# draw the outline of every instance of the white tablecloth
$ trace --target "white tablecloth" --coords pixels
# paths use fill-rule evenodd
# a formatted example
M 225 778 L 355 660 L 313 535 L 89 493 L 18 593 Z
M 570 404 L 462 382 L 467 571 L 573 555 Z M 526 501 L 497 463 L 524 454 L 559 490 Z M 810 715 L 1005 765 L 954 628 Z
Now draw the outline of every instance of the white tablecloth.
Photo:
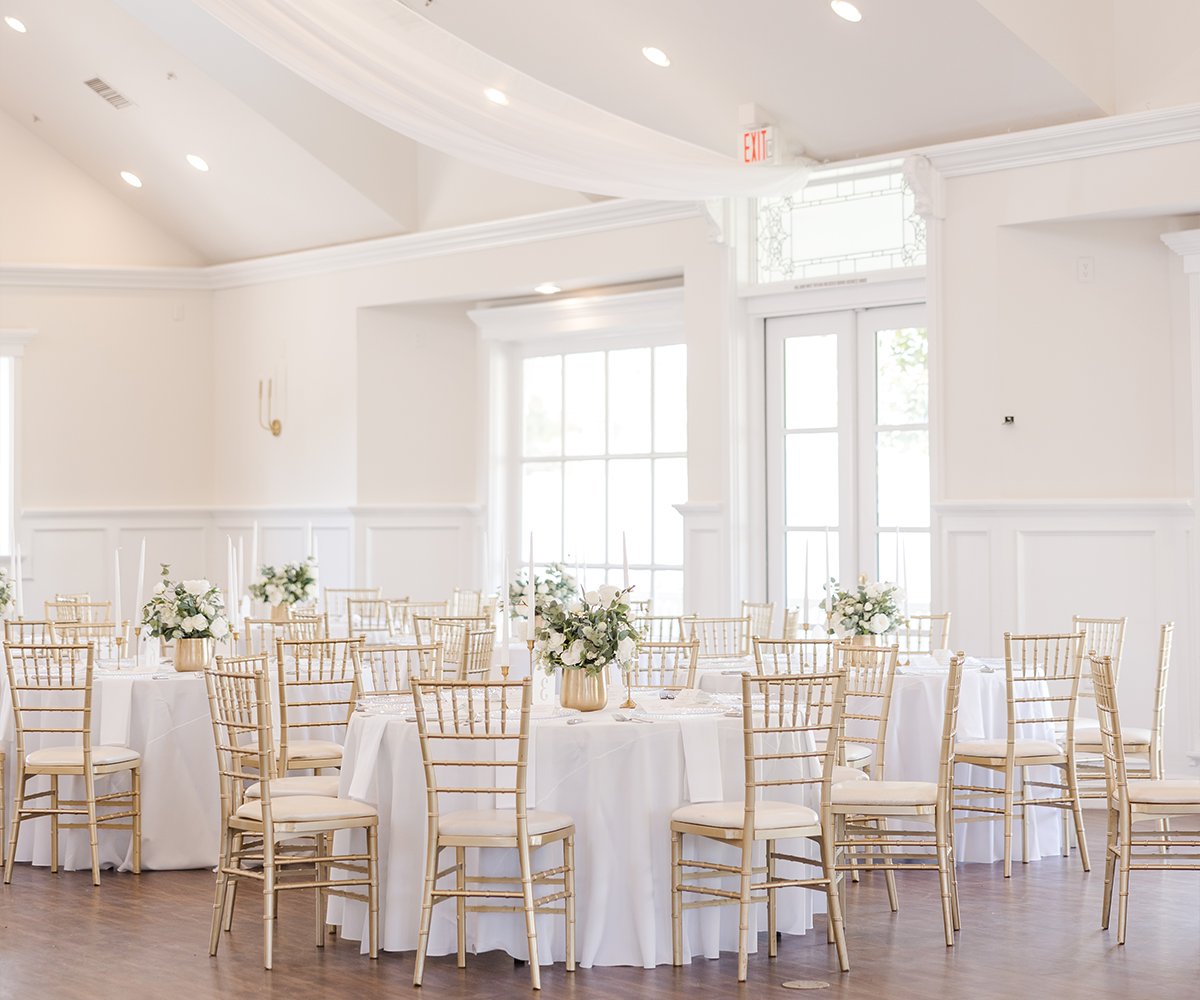
M 673 810 L 691 800 L 741 799 L 744 787 L 742 719 L 723 717 L 663 719 L 650 723 L 618 722 L 611 717 L 619 700 L 615 692 L 608 710 L 588 714 L 584 723 L 571 726 L 561 719 L 534 722 L 531 737 L 530 806 L 572 815 L 576 828 L 577 952 L 580 965 L 626 965 L 650 967 L 671 962 L 669 817 Z M 349 728 L 342 777 L 342 795 L 353 793 L 378 806 L 380 815 L 380 946 L 388 951 L 416 948 L 425 860 L 426 794 L 416 725 L 399 716 L 371 717 L 356 712 Z M 738 909 L 734 906 L 687 911 L 685 923 L 685 957 L 736 950 Z M 517 958 L 528 958 L 523 918 L 520 914 L 472 914 L 468 922 L 468 949 L 479 952 L 500 948 Z M 811 929 L 813 912 L 824 912 L 824 898 L 805 889 L 779 893 L 779 930 L 799 934 Z M 454 908 L 443 904 L 435 908 L 429 948 L 432 956 L 456 951 Z M 562 917 L 538 917 L 540 961 L 563 961 L 565 945 Z M 366 912 L 362 903 L 333 899 L 330 920 L 342 923 L 342 935 L 353 940 L 364 940 Z M 515 851 L 469 851 L 469 870 L 484 874 L 516 874 Z M 693 848 L 703 857 L 737 864 L 739 853 L 730 846 L 706 843 Z M 687 777 L 709 753 L 720 771 L 703 781 Z M 560 848 L 553 844 L 535 854 L 535 867 L 559 864 Z M 802 842 L 780 842 L 780 851 L 807 854 Z M 765 907 L 755 907 L 753 933 L 765 925 Z
M 115 673 L 96 671 L 93 690 L 93 741 L 128 746 L 142 754 L 142 867 L 149 869 L 181 869 L 213 866 L 219 847 L 220 806 L 216 761 L 207 695 L 203 674 L 135 672 L 125 670 Z M 0 681 L 0 741 L 6 752 L 6 820 L 11 823 L 15 776 L 15 753 L 12 708 L 6 675 Z M 15 860 L 48 866 L 50 859 L 50 820 L 41 818 L 23 822 Z M 101 866 L 130 870 L 132 865 L 131 831 L 101 829 L 99 836 Z M 84 829 L 60 831 L 60 864 L 68 870 L 91 868 L 88 832 Z M 129 773 L 101 777 L 95 786 L 98 794 L 129 789 Z M 65 798 L 83 799 L 82 779 L 62 778 L 59 793 Z M 55 744 L 31 734 L 27 739 L 27 751 Z M 49 786 L 47 777 L 30 781 L 31 792 Z
M 899 667 L 894 681 L 885 749 L 885 776 L 887 780 L 937 782 L 948 670 L 927 656 L 912 656 L 910 665 Z M 975 660 L 969 657 L 960 688 L 958 740 L 1007 738 L 1007 706 L 1004 659 Z M 991 863 L 1003 859 L 1003 822 L 956 823 L 956 846 L 958 861 Z M 1061 853 L 1061 812 L 1057 809 L 1031 809 L 1029 860 Z M 741 691 L 741 672 L 754 672 L 754 659 L 719 661 L 698 673 L 698 688 L 715 692 Z M 960 783 L 1003 788 L 1003 774 L 959 764 L 955 777 Z M 1030 769 L 1030 780 L 1059 781 L 1062 772 L 1056 768 Z M 1022 727 L 1019 737 L 1054 740 L 1051 725 L 1046 725 L 1043 732 L 1035 732 L 1033 727 Z M 1014 822 L 1013 859 L 1023 858 L 1019 819 Z M 870 723 L 859 722 L 848 727 L 849 735 L 865 735 Z M 1002 799 L 978 803 L 1002 806 Z

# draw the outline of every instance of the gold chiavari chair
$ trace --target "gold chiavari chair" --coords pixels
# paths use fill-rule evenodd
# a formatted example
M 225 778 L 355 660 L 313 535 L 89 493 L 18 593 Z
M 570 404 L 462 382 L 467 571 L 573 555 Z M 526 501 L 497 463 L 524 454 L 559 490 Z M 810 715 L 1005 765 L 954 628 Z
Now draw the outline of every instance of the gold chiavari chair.
M 230 930 L 237 882 L 246 880 L 261 887 L 263 903 L 264 967 L 272 969 L 278 892 L 295 889 L 316 889 L 316 946 L 325 946 L 327 896 L 336 895 L 366 901 L 369 915 L 368 946 L 370 958 L 377 958 L 378 887 L 377 858 L 377 812 L 373 806 L 349 799 L 309 794 L 281 794 L 291 779 L 256 783 L 260 797 L 248 798 L 244 784 L 259 774 L 270 774 L 276 769 L 268 692 L 267 655 L 229 659 L 218 656 L 206 676 L 218 763 L 222 812 L 222 838 L 210 939 L 210 955 L 217 954 L 222 926 Z M 332 835 L 338 830 L 366 829 L 366 853 L 332 854 Z M 313 838 L 316 852 L 284 844 L 299 838 Z M 348 872 L 349 878 L 332 880 L 332 869 Z
M 485 618 L 477 616 L 428 618 L 424 616 L 413 616 L 414 633 L 419 644 L 427 645 L 439 641 L 444 645 L 443 658 L 444 663 L 461 664 L 468 638 L 469 632 L 487 630 L 492 624 Z
M 482 616 L 487 618 L 490 622 L 495 623 L 497 613 L 500 599 L 499 594 L 492 593 L 484 596 L 479 613 Z
M 392 693 L 409 693 L 409 677 L 417 676 L 424 680 L 442 680 L 442 647 L 439 642 L 432 645 L 361 645 L 359 651 L 361 669 L 373 677 L 375 692 Z
M 1089 659 L 1108 783 L 1108 825 L 1106 845 L 1105 885 L 1101 925 L 1106 930 L 1109 925 L 1114 876 L 1118 882 L 1118 946 L 1125 943 L 1129 873 L 1135 870 L 1200 870 L 1200 834 L 1195 830 L 1170 831 L 1162 827 L 1167 817 L 1200 816 L 1200 781 L 1192 779 L 1168 779 L 1130 780 L 1125 765 L 1125 748 L 1111 658 L 1092 655 Z M 1152 831 L 1134 830 L 1134 823 L 1158 820 L 1159 827 Z M 1186 853 L 1179 852 L 1179 847 L 1192 849 Z
M 934 650 L 944 650 L 949 648 L 951 612 L 938 615 L 910 615 L 901 625 L 898 631 L 897 638 L 901 654 L 908 655 L 915 653 L 930 653 Z
M 328 638 L 327 619 L 323 614 L 319 616 L 287 619 L 246 619 L 243 623 L 243 647 L 246 655 L 274 654 L 276 650 L 276 642 L 281 639 L 287 641 L 312 641 Z
M 129 621 L 120 623 L 103 621 L 54 621 L 50 622 L 51 642 L 69 645 L 85 645 L 91 642 L 95 647 L 95 658 L 102 660 L 120 660 L 122 649 L 128 641 Z
M 449 601 L 430 602 L 388 599 L 387 601 L 392 613 L 394 635 L 416 635 L 415 626 L 415 618 L 445 618 L 449 613 Z
M 804 610 L 799 607 L 785 609 L 785 614 L 783 630 L 783 640 L 792 640 L 806 638 L 805 624 L 812 626 L 813 622 L 804 623 Z
M 506 682 L 426 681 L 413 677 L 411 683 L 428 791 L 427 865 L 413 985 L 421 986 L 434 905 L 452 898 L 457 903 L 457 967 L 466 968 L 467 912 L 500 911 L 525 913 L 529 963 L 533 989 L 541 989 L 535 917 L 539 912 L 564 915 L 566 923 L 566 971 L 575 971 L 574 822 L 569 815 L 526 808 L 526 780 L 532 685 L 530 680 Z M 501 848 L 518 851 L 520 890 L 505 890 L 495 886 L 508 879 L 468 875 L 467 848 Z M 554 842 L 562 843 L 562 865 L 534 872 L 531 856 L 536 850 Z M 512 783 L 464 785 L 463 772 L 478 764 L 481 779 L 513 769 Z M 457 806 L 465 795 L 479 796 L 489 807 L 442 812 L 443 797 L 449 796 Z M 476 906 L 471 901 L 491 898 L 517 901 L 520 905 Z M 441 870 L 440 851 L 454 848 L 455 864 Z M 514 807 L 499 809 L 491 807 L 495 800 L 512 798 Z M 455 886 L 439 888 L 439 881 L 453 874 Z M 549 893 L 536 897 L 535 886 L 549 887 Z M 492 743 L 490 753 L 482 748 L 481 743 Z M 426 698 L 436 703 L 435 710 L 426 705 Z M 561 908 L 548 905 L 563 900 Z M 518 711 L 512 696 L 520 698 Z
M 385 600 L 374 598 L 366 599 L 348 598 L 343 602 L 346 607 L 348 635 L 363 637 L 366 642 L 368 636 L 378 641 L 383 637 L 390 637 L 393 633 L 390 607 Z
M 641 600 L 629 600 L 626 603 L 630 610 L 630 616 L 637 618 L 648 618 L 652 616 L 652 599 L 648 598 Z M 657 641 L 675 641 L 673 640 L 654 640 Z
M 939 877 L 946 946 L 954 945 L 954 931 L 960 929 L 953 845 L 952 780 L 963 653 L 950 660 L 937 782 L 869 780 L 834 783 L 832 787 L 833 811 L 838 823 L 837 846 L 849 852 L 865 851 L 865 861 L 873 868 L 892 871 L 937 870 Z M 882 821 L 889 816 L 933 825 L 932 838 L 928 830 L 888 828 Z M 839 864 L 839 870 L 857 870 L 859 858 L 852 863 Z M 893 896 L 890 900 L 893 912 L 898 909 L 898 900 Z
M 741 616 L 750 619 L 749 631 L 750 637 L 757 636 L 765 639 L 770 638 L 776 609 L 776 603 L 755 603 L 742 600 L 741 605 Z
M 829 673 L 838 669 L 833 639 L 808 639 L 802 638 L 775 640 L 753 637 L 752 644 L 757 674 L 761 676 L 797 673 Z
M 671 816 L 672 850 L 672 917 L 673 965 L 680 966 L 683 958 L 683 910 L 695 907 L 740 904 L 738 982 L 747 979 L 750 904 L 767 902 L 769 957 L 776 957 L 776 895 L 780 888 L 802 887 L 826 893 L 831 932 L 842 971 L 849 971 L 836 866 L 836 833 L 831 794 L 846 675 L 834 672 L 757 677 L 742 675 L 745 775 L 745 801 L 696 803 L 676 809 Z M 685 858 L 683 837 L 689 835 L 728 844 L 741 850 L 740 864 L 735 865 Z M 776 852 L 777 839 L 809 838 L 817 845 L 819 860 Z M 820 872 L 809 877 L 778 878 L 775 865 L 781 860 L 817 868 Z M 773 796 L 792 786 L 799 800 L 807 791 L 811 804 L 759 797 L 768 790 Z M 738 891 L 712 886 L 713 873 L 741 877 Z M 754 842 L 766 841 L 766 869 L 752 867 Z M 710 897 L 686 903 L 684 892 Z M 766 872 L 764 881 L 754 882 L 752 876 Z M 763 699 L 763 705 L 755 705 L 755 692 Z
M 323 591 L 322 607 L 325 614 L 338 618 L 346 618 L 348 613 L 347 600 L 379 600 L 383 598 L 382 587 L 366 588 L 333 588 L 325 587 Z
M 58 871 L 59 835 L 60 829 L 87 829 L 90 837 L 93 885 L 100 885 L 98 838 L 99 828 L 132 830 L 133 872 L 140 873 L 141 852 L 140 755 L 130 748 L 92 744 L 93 649 L 91 645 L 40 644 L 22 645 L 5 642 L 5 652 L 16 734 L 15 789 L 13 813 L 5 871 L 5 883 L 9 884 L 21 822 L 48 815 L 51 822 L 51 871 Z M 130 791 L 96 794 L 96 778 L 123 771 L 131 773 Z M 59 779 L 63 776 L 79 777 L 84 781 L 85 797 L 79 800 L 59 799 Z M 43 775 L 49 776 L 50 790 L 29 794 L 28 780 Z M 27 744 L 33 734 L 36 741 L 70 739 L 70 744 L 31 748 Z M 79 817 L 82 822 L 62 822 L 60 817 Z M 30 805 L 31 801 L 49 799 L 49 805 Z
M 4 619 L 5 640 L 18 644 L 24 644 L 43 645 L 55 642 L 53 626 L 56 622 L 45 620 Z
M 1072 620 L 1072 632 L 1082 632 L 1084 636 L 1082 646 L 1085 656 L 1085 660 L 1080 680 L 1078 709 L 1082 713 L 1081 718 L 1088 718 L 1091 729 L 1098 730 L 1093 712 L 1094 700 L 1090 675 L 1090 661 L 1087 656 L 1093 652 L 1098 656 L 1107 656 L 1112 660 L 1114 683 L 1119 681 L 1127 618 L 1111 619 L 1089 618 L 1076 615 Z M 1100 742 L 1098 732 L 1094 742 Z
M 483 597 L 482 590 L 461 590 L 455 587 L 451 601 L 451 612 L 449 617 L 476 617 L 481 616 L 481 608 Z
M 464 647 L 462 660 L 458 672 L 458 679 L 463 680 L 483 681 L 489 677 L 492 665 L 495 636 L 495 630 L 491 628 L 468 631 Z
M 71 622 L 107 622 L 112 620 L 112 602 L 83 602 L 72 599 L 64 601 L 44 601 L 46 619 L 54 621 Z
M 733 658 L 749 656 L 750 651 L 750 629 L 751 621 L 748 616 L 733 618 L 702 618 L 695 615 L 683 618 L 689 640 L 698 638 L 700 642 L 700 659 L 715 658 Z
M 660 616 L 638 615 L 632 617 L 632 624 L 639 634 L 645 641 L 656 642 L 684 642 L 685 631 L 682 617 L 676 616 Z
M 1152 780 L 1164 779 L 1163 739 L 1166 693 L 1174 628 L 1173 621 L 1161 626 L 1153 705 L 1150 728 L 1125 726 L 1122 732 L 1123 754 L 1127 771 L 1132 757 L 1136 767 L 1131 771 L 1136 778 L 1147 777 Z M 1075 727 L 1076 764 L 1081 798 L 1108 798 L 1108 787 L 1106 768 L 1102 756 L 1103 750 L 1099 724 L 1081 717 Z M 1109 654 L 1112 665 L 1113 683 L 1117 682 L 1117 660 Z M 1161 830 L 1168 830 L 1168 820 L 1159 820 Z M 1095 787 L 1098 780 L 1102 783 L 1099 792 Z
M 1072 811 L 1083 870 L 1090 870 L 1077 784 L 1074 739 L 1075 714 L 1081 669 L 1083 634 L 1005 635 L 1007 718 L 1007 739 L 966 741 L 955 744 L 955 762 L 993 770 L 1004 774 L 1004 789 L 960 784 L 956 786 L 955 811 L 971 814 L 957 822 L 1004 821 L 1004 876 L 1011 877 L 1012 822 L 1018 810 L 1022 820 L 1022 860 L 1028 862 L 1030 807 L 1049 807 Z M 1027 768 L 1052 765 L 1063 773 L 1059 783 L 1028 780 Z M 1067 727 L 1061 744 L 1054 739 L 1054 727 L 1060 723 Z M 975 804 L 978 800 L 1003 798 L 1003 806 Z M 1039 789 L 1049 790 L 1049 796 L 1037 797 L 1030 792 Z M 1042 738 L 1017 735 L 1029 732 L 1033 726 Z
M 699 645 L 698 639 L 690 642 L 643 642 L 639 644 L 638 653 L 628 671 L 627 683 L 630 690 L 651 688 L 672 691 L 695 688 Z
M 360 677 L 358 652 L 359 638 L 313 640 L 276 640 L 276 666 L 279 696 L 279 775 L 284 777 L 290 769 L 309 769 L 336 768 L 341 766 L 343 745 L 333 739 L 316 739 L 294 735 L 316 729 L 334 736 L 347 725 L 362 687 Z
M 68 602 L 91 603 L 91 594 L 86 592 L 72 594 L 62 593 L 56 593 L 54 600 L 57 602 Z

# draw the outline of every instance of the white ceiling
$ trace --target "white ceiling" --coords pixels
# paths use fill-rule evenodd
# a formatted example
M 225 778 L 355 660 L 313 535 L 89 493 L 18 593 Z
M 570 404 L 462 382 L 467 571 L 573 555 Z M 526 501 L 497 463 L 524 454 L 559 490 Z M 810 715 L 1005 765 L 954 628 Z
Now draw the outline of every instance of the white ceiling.
M 1115 105 L 1110 28 L 1072 35 L 1062 18 L 1038 20 L 1043 0 L 856 0 L 864 19 L 855 25 L 834 16 L 827 0 L 590 0 L 402 0 L 425 16 L 476 46 L 553 86 L 634 121 L 729 154 L 735 149 L 738 105 L 754 102 L 773 115 L 792 144 L 823 161 L 1099 116 Z M 423 193 L 445 188 L 453 165 L 329 97 L 235 35 L 189 0 L 5 0 L 3 13 L 21 18 L 30 29 L 23 36 L 0 25 L 0 107 L 131 206 L 214 263 L 394 234 L 419 228 Z M 82 84 L 98 75 L 135 102 L 138 107 L 116 111 Z M 1163 73 L 1190 72 L 1192 41 L 1173 55 Z M 660 46 L 673 62 L 662 70 L 642 57 L 642 45 Z M 475 178 L 440 196 L 466 202 L 481 180 Z M 213 169 L 201 174 L 184 162 L 187 152 L 203 156 Z M 120 170 L 132 170 L 146 183 L 137 191 L 119 180 Z M 486 216 L 521 212 L 507 201 Z M 1095 0 L 1111 22 L 1114 0 Z

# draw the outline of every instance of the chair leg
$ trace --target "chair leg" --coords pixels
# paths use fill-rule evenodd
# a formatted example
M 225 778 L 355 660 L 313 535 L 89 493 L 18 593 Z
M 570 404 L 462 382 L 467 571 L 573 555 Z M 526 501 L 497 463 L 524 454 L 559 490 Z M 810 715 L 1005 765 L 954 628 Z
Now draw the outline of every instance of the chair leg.
M 1130 862 L 1131 858 L 1131 823 L 1123 823 L 1124 833 L 1120 847 L 1119 893 L 1118 904 L 1118 944 L 1123 945 L 1125 941 Z
M 768 941 L 768 957 L 772 958 L 777 957 L 777 937 L 776 900 L 777 890 L 771 887 L 776 875 L 775 864 L 775 841 L 771 840 L 766 842 L 767 892 Z
M 231 880 L 225 869 L 230 868 L 232 838 L 227 827 L 223 827 L 221 849 L 219 854 L 210 942 L 210 956 L 217 955 L 222 925 L 225 918 L 225 909 L 229 902 L 229 884 Z
M 748 974 L 748 947 L 753 841 L 742 840 L 742 859 L 740 881 L 738 967 L 738 982 L 745 982 Z
M 828 881 L 827 890 L 827 905 L 841 971 L 846 972 L 850 969 L 845 938 L 842 907 L 838 886 L 835 851 L 832 836 L 827 835 L 819 838 L 823 866 L 824 876 Z
M 134 814 L 132 818 L 133 854 L 133 872 L 139 875 L 141 871 L 141 792 L 140 767 L 134 767 L 131 772 L 132 776 L 131 780 L 132 806 Z
M 1003 853 L 1004 875 L 1005 879 L 1011 877 L 1012 852 L 1011 851 L 1014 798 L 1013 784 L 1015 779 L 1015 768 L 1005 767 L 1004 807 L 1004 846 Z
M 1065 768 L 1066 783 L 1071 801 L 1071 806 L 1081 862 L 1084 872 L 1090 871 L 1090 861 L 1086 841 L 1086 834 L 1083 822 L 1083 817 L 1076 773 L 1073 760 L 1069 760 Z
M 465 968 L 466 964 L 466 898 L 460 895 L 456 899 L 457 959 L 458 968 Z M 461 891 L 466 889 L 465 860 L 465 848 L 456 846 L 456 888 Z
M 890 907 L 892 912 L 898 912 L 898 897 L 895 879 L 895 872 L 889 868 L 884 871 Z M 890 862 L 890 847 L 886 841 L 887 822 L 886 817 L 881 817 L 876 821 L 876 826 L 883 834 L 880 845 L 880 853 L 888 864 Z
M 414 986 L 421 986 L 431 922 L 434 892 L 440 848 L 437 839 L 437 830 L 434 826 L 429 832 L 426 873 L 414 977 Z
M 1070 827 L 1068 817 L 1065 810 L 1061 810 L 1061 836 L 1062 840 L 1061 853 L 1063 857 L 1069 857 L 1070 851 Z
M 264 967 L 269 970 L 273 967 L 273 940 L 277 897 L 275 885 L 276 878 L 275 845 L 272 831 L 265 829 L 263 847 L 263 916 L 264 938 Z
M 88 826 L 89 830 L 93 883 L 95 887 L 100 885 L 96 796 L 95 785 L 95 776 L 90 768 L 85 775 L 85 783 L 87 802 Z
M 238 886 L 238 879 L 231 879 L 228 888 L 228 896 L 225 909 L 225 923 L 224 930 L 227 932 L 231 931 Z
M 12 824 L 9 833 L 7 854 L 5 859 L 4 884 L 11 884 L 12 871 L 21 822 L 28 777 L 24 774 L 23 770 L 19 770 L 16 777 Z
M 1119 812 L 1110 808 L 1108 814 L 1105 854 L 1105 879 L 1101 918 L 1101 929 L 1107 929 L 1109 925 L 1115 871 L 1118 859 Z
M 576 919 L 575 904 L 574 837 L 570 836 L 563 838 L 563 862 L 566 869 L 564 875 L 566 896 L 565 900 L 566 940 L 565 967 L 567 972 L 575 972 L 575 925 Z
M 367 828 L 368 858 L 368 871 L 369 875 L 368 896 L 369 918 L 369 958 L 378 959 L 378 849 L 377 826 L 372 825 Z
M 519 837 L 518 850 L 528 945 L 528 953 L 531 976 L 531 985 L 534 990 L 540 990 L 540 969 L 535 917 L 531 855 L 528 840 Z
M 671 839 L 672 889 L 671 904 L 673 965 L 677 967 L 682 965 L 682 895 L 681 834 L 677 831 L 671 830 Z
M 58 784 L 58 775 L 51 775 L 50 780 L 51 784 L 50 795 L 51 808 L 55 810 L 51 815 L 51 873 L 58 873 L 59 836 L 59 815 L 57 811 L 59 805 Z
M 935 835 L 938 863 L 939 879 L 942 901 L 943 920 L 947 946 L 954 946 L 954 920 L 952 910 L 951 874 L 948 867 L 949 853 L 947 842 L 945 808 L 939 803 L 936 808 L 935 817 Z
M 323 833 L 317 833 L 314 838 L 315 846 L 314 868 L 315 876 L 314 881 L 318 882 L 326 881 L 331 868 L 321 860 L 329 855 L 327 835 Z M 317 947 L 325 947 L 325 908 L 326 899 L 325 890 L 318 885 L 315 889 L 315 943 Z
M 1020 767 L 1020 776 L 1021 790 L 1020 794 L 1022 849 L 1022 864 L 1029 864 L 1030 826 L 1030 807 L 1031 799 L 1027 784 L 1028 771 L 1027 767 Z

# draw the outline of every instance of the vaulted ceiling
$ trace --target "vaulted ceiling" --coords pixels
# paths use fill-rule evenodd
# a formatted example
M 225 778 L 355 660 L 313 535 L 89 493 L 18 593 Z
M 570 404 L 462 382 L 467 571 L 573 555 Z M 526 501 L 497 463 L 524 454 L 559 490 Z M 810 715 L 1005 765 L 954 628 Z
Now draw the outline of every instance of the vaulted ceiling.
M 407 5 L 468 42 L 552 86 L 631 120 L 722 152 L 733 153 L 740 104 L 755 102 L 778 123 L 793 150 L 823 161 L 1105 115 L 1119 110 L 1200 100 L 1200 29 L 1195 0 L 1160 0 L 1171 23 L 1148 31 L 1131 0 L 1065 0 L 1049 5 L 1031 0 L 857 0 L 864 18 L 853 24 L 836 17 L 825 0 L 591 0 L 403 0 Z M 3 13 L 26 22 L 24 35 L 0 26 L 0 107 L 136 210 L 214 262 L 412 231 L 428 221 L 422 198 L 454 196 L 454 182 L 476 197 L 485 170 L 466 171 L 329 97 L 235 35 L 189 0 L 5 0 Z M 496 185 L 496 213 L 530 211 L 539 185 Z M 118 111 L 83 83 L 98 76 L 134 104 Z M 648 44 L 667 52 L 672 65 L 660 69 L 641 56 Z M 188 152 L 202 156 L 213 169 L 201 174 L 184 160 Z M 547 206 L 580 196 L 546 189 Z M 137 191 L 119 179 L 123 169 L 142 177 Z

